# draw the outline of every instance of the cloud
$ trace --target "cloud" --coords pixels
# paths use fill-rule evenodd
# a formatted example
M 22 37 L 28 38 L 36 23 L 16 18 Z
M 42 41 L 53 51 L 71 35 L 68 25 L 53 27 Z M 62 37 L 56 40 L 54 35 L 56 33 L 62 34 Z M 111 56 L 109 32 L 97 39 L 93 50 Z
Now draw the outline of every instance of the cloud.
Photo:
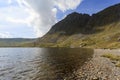
M 4 5 L 1 7 L 0 5 L 0 16 L 1 14 L 0 23 L 2 25 L 6 25 L 7 27 L 5 28 L 8 30 L 7 28 L 10 27 L 14 27 L 12 26 L 16 27 L 25 26 L 25 30 L 27 28 L 33 28 L 36 35 L 36 37 L 40 37 L 44 35 L 44 34 L 48 32 L 52 25 L 53 25 L 58 21 L 56 15 L 58 13 L 58 9 L 62 11 L 63 13 L 68 10 L 72 9 L 76 9 L 78 5 L 83 1 L 81 0 L 0 0 L 0 4 Z M 4 35 L 9 35 L 5 33 L 0 33 L 1 37 L 0 35 L 1 38 L 3 34 L 4 38 L 6 36 Z M 3 26 L 0 26 L 0 28 L 3 28 Z M 6 32 L 8 32 L 7 30 Z
M 8 0 L 8 4 L 11 4 L 13 2 L 10 0 Z
M 72 9 L 76 9 L 78 5 L 83 1 L 81 0 L 55 0 L 55 4 L 60 10 L 64 12 L 64 11 Z
M 27 13 L 32 13 L 29 15 L 33 16 L 28 20 L 31 20 L 27 22 L 29 23 L 30 21 L 30 25 L 34 27 L 34 30 L 37 36 L 37 37 L 41 37 L 42 36 L 47 32 L 48 32 L 48 31 L 51 27 L 53 25 L 57 22 L 56 14 L 57 14 L 58 9 L 62 11 L 63 12 L 64 12 L 71 9 L 76 9 L 78 5 L 83 1 L 81 0 L 17 0 L 17 1 L 21 7 L 23 7 L 29 12 Z
M 0 38 L 12 38 L 13 36 L 8 32 L 3 32 L 5 33 L 0 33 Z
M 6 6 L 4 7 L 0 7 L 0 13 L 1 17 L 0 20 L 0 24 L 4 23 L 5 24 L 10 24 L 7 26 L 11 26 L 9 25 L 14 26 L 15 24 L 17 28 L 17 24 L 18 25 L 20 24 L 25 25 L 27 24 L 29 27 L 29 23 L 31 23 L 30 19 L 31 21 L 30 17 L 31 19 L 31 15 L 30 12 L 29 14 L 27 10 L 22 7 L 16 6 Z M 10 3 L 12 3 L 11 1 Z
M 30 15 L 34 13 L 30 13 L 30 11 L 29 11 L 24 7 L 20 7 L 17 1 L 15 0 L 0 0 L 0 34 L 1 34 L 0 38 L 4 36 L 4 38 L 6 34 L 7 35 L 9 35 L 4 32 L 9 32 L 9 34 L 13 34 L 15 35 L 8 36 L 9 37 L 26 37 L 24 36 L 31 37 L 36 37 L 32 35 L 35 35 L 33 34 L 34 32 L 32 25 L 31 25 L 33 21 L 33 17 L 35 17 Z M 25 31 L 29 31 L 31 32 L 26 32 Z M 25 32 L 26 33 L 22 33 L 24 32 Z M 1 5 L 2 3 L 2 7 Z M 6 35 L 6 39 L 7 37 Z
M 30 15 L 34 17 L 33 18 L 32 21 L 33 19 L 31 26 L 32 24 L 36 33 L 37 37 L 39 37 L 45 34 L 50 28 L 54 23 L 55 25 L 56 19 L 56 15 L 57 9 L 53 7 L 54 5 L 53 6 L 54 2 L 53 1 L 45 0 L 35 0 L 37 1 L 30 0 L 26 0 L 26 3 L 25 1 L 21 1 L 21 3 L 19 2 L 21 4 L 23 4 L 27 6 L 28 7 L 26 7 L 30 14 L 31 13 L 35 13 Z M 37 15 L 34 15 L 35 14 Z

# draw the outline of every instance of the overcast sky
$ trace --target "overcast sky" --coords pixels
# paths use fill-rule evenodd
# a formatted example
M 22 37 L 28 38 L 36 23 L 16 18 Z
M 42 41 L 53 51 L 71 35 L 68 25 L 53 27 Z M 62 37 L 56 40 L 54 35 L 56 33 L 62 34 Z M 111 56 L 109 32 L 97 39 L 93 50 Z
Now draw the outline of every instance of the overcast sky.
M 81 13 L 85 13 L 92 14 L 97 12 L 111 5 L 118 3 L 120 3 L 120 0 L 0 0 L 0 38 L 31 38 L 40 37 L 44 35 L 51 27 L 53 25 L 57 22 L 62 19 L 68 14 L 75 11 Z

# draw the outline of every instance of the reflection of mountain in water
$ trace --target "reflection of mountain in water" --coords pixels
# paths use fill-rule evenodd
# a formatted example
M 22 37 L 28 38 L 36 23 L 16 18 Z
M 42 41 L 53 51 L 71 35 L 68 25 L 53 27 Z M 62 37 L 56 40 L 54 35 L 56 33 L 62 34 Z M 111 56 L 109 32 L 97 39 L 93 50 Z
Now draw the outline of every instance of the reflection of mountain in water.
M 77 78 L 76 72 L 84 63 L 85 62 L 91 58 L 93 53 L 93 50 L 89 49 L 79 49 L 75 48 L 77 49 L 61 48 L 46 48 L 48 49 L 43 49 L 42 52 L 42 61 L 38 64 L 39 63 L 35 64 L 32 65 L 37 65 L 37 67 L 36 67 L 38 71 L 38 72 L 35 76 L 37 77 L 34 79 L 47 80 L 60 80 L 68 77 L 68 76 L 75 79 L 76 78 Z M 37 57 L 39 57 L 38 55 Z

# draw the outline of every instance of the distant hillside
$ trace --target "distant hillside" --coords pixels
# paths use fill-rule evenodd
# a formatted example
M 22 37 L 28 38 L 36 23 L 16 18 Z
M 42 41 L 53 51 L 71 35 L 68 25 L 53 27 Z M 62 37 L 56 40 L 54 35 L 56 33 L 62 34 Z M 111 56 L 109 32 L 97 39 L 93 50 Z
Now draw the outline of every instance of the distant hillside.
M 35 39 L 31 39 L 17 38 L 0 38 L 0 47 L 19 47 L 23 44 L 32 43 L 36 40 Z
M 36 46 L 43 47 L 82 47 L 99 48 L 120 48 L 120 3 L 115 5 L 114 5 L 103 10 L 91 16 L 87 14 L 83 14 L 77 13 L 75 12 L 70 14 L 64 19 L 54 25 L 46 35 L 41 38 L 40 38 L 35 42 L 36 44 Z

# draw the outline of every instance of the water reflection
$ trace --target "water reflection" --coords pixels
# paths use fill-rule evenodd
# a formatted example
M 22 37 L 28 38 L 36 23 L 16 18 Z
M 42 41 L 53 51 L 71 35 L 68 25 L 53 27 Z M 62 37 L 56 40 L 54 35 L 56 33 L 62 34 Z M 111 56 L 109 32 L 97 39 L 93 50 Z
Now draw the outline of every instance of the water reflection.
M 67 77 L 71 77 L 75 79 L 76 77 L 77 79 L 76 72 L 88 59 L 92 57 L 93 51 L 94 50 L 89 49 L 85 49 L 77 48 L 73 49 L 67 48 L 16 48 L 6 49 L 2 48 L 4 49 L 0 49 L 0 61 L 2 60 L 5 63 L 0 62 L 0 79 L 1 80 L 3 79 L 8 80 L 6 79 L 11 80 L 62 80 L 66 78 Z M 5 56 L 7 57 L 4 57 Z M 5 67 L 2 67 L 3 66 Z

